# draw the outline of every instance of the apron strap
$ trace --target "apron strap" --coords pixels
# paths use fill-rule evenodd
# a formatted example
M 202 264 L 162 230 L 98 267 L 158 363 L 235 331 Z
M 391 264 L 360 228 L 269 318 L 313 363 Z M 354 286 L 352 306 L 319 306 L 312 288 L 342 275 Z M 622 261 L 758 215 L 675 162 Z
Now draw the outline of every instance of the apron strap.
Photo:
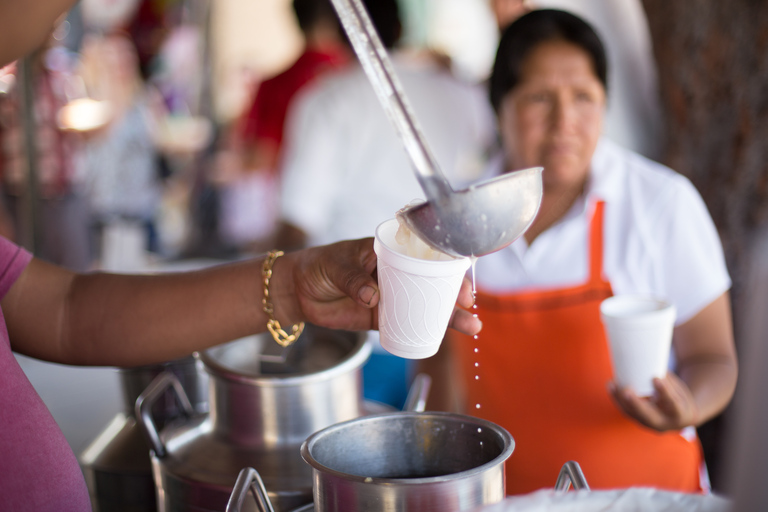
M 589 253 L 589 282 L 595 283 L 604 281 L 603 276 L 603 222 L 605 201 L 597 201 L 594 206 L 594 210 L 590 224 Z

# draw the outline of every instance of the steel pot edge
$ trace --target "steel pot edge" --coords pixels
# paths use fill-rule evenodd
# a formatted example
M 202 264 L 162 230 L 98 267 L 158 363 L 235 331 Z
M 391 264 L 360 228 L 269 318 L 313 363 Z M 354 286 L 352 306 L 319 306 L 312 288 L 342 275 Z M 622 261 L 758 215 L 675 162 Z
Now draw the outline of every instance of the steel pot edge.
M 494 423 L 483 419 L 461 414 L 438 411 L 429 411 L 425 412 L 391 412 L 365 416 L 334 424 L 310 435 L 302 444 L 300 450 L 301 458 L 316 471 L 343 479 L 352 483 L 378 484 L 421 485 L 442 482 L 467 478 L 484 473 L 507 460 L 513 452 L 515 447 L 515 442 L 509 431 Z M 382 418 L 425 417 L 431 417 L 463 421 L 474 424 L 481 428 L 486 428 L 495 433 L 500 437 L 504 447 L 501 453 L 488 462 L 467 470 L 446 475 L 416 478 L 394 478 L 366 477 L 343 472 L 330 468 L 319 462 L 311 455 L 312 446 L 325 436 L 335 431 L 343 429 L 350 425 L 376 421 Z

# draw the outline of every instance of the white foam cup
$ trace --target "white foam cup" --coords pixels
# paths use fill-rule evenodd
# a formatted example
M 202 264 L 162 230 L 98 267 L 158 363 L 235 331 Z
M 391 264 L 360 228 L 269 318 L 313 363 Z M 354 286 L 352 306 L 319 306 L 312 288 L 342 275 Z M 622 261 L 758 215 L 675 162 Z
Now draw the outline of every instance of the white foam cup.
M 667 374 L 672 337 L 676 315 L 676 308 L 665 301 L 653 297 L 638 295 L 618 295 L 602 301 L 600 308 L 601 317 L 607 336 L 612 362 L 615 382 L 622 387 L 630 387 L 639 396 L 650 396 L 654 395 L 653 378 L 662 378 Z
M 383 348 L 394 355 L 411 359 L 429 358 L 438 351 L 452 314 L 463 279 L 471 263 L 469 258 L 454 258 L 443 253 L 437 253 L 439 260 L 418 258 L 406 255 L 407 247 L 398 243 L 395 238 L 399 225 L 395 218 L 378 225 L 375 235 L 374 249 L 378 257 L 378 280 L 380 292 L 379 310 L 379 325 L 380 341 Z

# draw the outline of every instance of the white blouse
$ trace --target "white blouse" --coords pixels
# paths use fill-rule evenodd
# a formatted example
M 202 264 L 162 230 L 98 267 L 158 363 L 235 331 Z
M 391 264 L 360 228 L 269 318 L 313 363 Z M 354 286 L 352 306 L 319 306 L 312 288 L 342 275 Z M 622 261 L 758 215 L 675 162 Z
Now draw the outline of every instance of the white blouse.
M 561 288 L 585 283 L 588 273 L 588 232 L 594 204 L 598 200 L 605 200 L 604 239 L 604 271 L 616 294 L 643 293 L 661 297 L 675 304 L 678 312 L 677 325 L 684 323 L 730 288 L 731 282 L 725 263 L 722 246 L 713 222 L 700 195 L 688 179 L 666 167 L 620 147 L 604 137 L 599 143 L 593 158 L 586 192 L 560 221 L 539 235 L 529 247 L 523 236 L 503 250 L 479 258 L 476 268 L 477 287 L 487 292 L 500 293 L 537 289 Z M 503 161 L 499 158 L 492 163 L 491 173 L 499 174 Z

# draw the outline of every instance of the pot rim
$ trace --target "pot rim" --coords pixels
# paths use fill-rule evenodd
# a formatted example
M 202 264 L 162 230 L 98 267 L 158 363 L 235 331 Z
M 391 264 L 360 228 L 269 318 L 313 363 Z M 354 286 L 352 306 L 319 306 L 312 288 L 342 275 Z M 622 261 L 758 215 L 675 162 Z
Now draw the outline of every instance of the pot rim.
M 438 411 L 415 412 L 401 411 L 365 416 L 334 424 L 310 435 L 302 444 L 300 450 L 303 460 L 315 470 L 353 483 L 370 484 L 415 485 L 453 481 L 469 478 L 484 472 L 493 467 L 504 463 L 511 455 L 515 447 L 515 440 L 508 431 L 499 425 L 484 419 L 461 414 Z M 501 453 L 488 462 L 470 469 L 446 475 L 416 478 L 400 478 L 366 477 L 338 471 L 318 462 L 310 453 L 311 446 L 315 444 L 319 439 L 334 431 L 342 429 L 351 424 L 357 424 L 374 421 L 383 417 L 423 417 L 426 416 L 440 417 L 467 422 L 479 427 L 488 429 L 501 437 L 504 447 Z
M 282 374 L 272 374 L 268 375 L 240 373 L 220 363 L 205 351 L 194 354 L 202 363 L 206 372 L 212 377 L 221 378 L 230 381 L 263 387 L 284 387 L 301 385 L 318 381 L 324 381 L 341 374 L 345 374 L 357 368 L 361 368 L 371 355 L 373 342 L 369 340 L 366 331 L 353 332 L 357 337 L 354 348 L 347 356 L 334 365 L 321 371 L 304 373 Z

